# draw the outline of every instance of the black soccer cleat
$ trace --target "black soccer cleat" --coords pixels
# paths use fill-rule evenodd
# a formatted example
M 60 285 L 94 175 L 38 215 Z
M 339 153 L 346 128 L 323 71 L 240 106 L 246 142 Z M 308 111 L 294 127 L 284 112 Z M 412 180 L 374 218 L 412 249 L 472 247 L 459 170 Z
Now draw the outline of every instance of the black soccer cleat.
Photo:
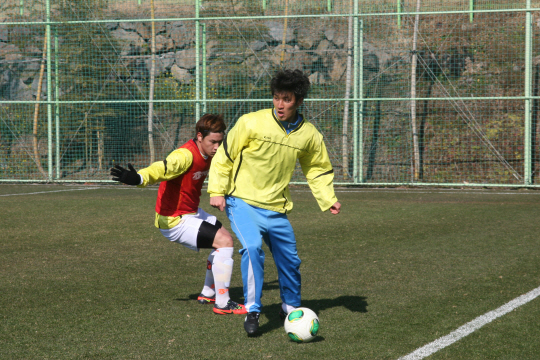
M 216 304 L 214 305 L 213 312 L 219 315 L 234 314 L 244 314 L 248 313 L 244 305 L 240 304 L 237 303 L 229 299 L 229 300 L 225 307 L 221 308 Z
M 215 303 L 215 295 L 210 297 L 209 296 L 205 296 L 201 293 L 198 297 L 197 301 L 201 304 L 204 304 Z
M 244 324 L 244 327 L 248 335 L 248 336 L 252 336 L 256 335 L 257 332 L 259 327 L 259 319 L 260 313 L 258 312 L 249 312 L 246 317 Z

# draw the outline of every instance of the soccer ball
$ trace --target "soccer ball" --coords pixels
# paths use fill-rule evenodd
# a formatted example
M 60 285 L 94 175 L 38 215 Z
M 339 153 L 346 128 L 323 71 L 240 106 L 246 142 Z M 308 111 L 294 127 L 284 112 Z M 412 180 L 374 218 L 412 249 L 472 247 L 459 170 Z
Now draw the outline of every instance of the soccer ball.
M 308 342 L 312 340 L 317 336 L 319 328 L 319 320 L 316 314 L 308 308 L 300 307 L 290 312 L 287 316 L 284 323 L 284 328 L 290 339 L 296 342 Z

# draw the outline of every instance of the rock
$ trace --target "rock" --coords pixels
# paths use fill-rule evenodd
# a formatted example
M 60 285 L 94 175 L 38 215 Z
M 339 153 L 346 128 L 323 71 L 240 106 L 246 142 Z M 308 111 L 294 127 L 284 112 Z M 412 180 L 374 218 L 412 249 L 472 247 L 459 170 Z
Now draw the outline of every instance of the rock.
M 268 21 L 263 24 L 268 27 L 268 32 L 269 40 L 272 42 L 282 43 L 283 39 L 284 31 L 284 23 L 275 21 Z M 286 40 L 285 38 L 286 43 L 292 42 L 295 38 L 294 33 L 294 29 L 290 26 L 288 26 L 286 32 Z
M 136 31 L 143 39 L 147 40 L 151 39 L 151 34 L 152 36 L 151 29 L 151 25 L 146 23 L 141 22 L 137 22 L 135 26 Z
M 131 77 L 136 80 L 145 81 L 149 78 L 149 72 L 146 66 L 146 60 L 144 59 L 135 59 L 135 61 L 131 62 L 130 65 L 129 69 L 131 74 Z
M 47 85 L 46 78 L 47 80 L 47 75 L 46 70 L 43 75 L 40 98 L 42 99 L 46 99 L 47 93 Z M 35 76 L 32 83 L 31 84 L 32 95 L 36 98 L 37 98 L 38 87 L 39 83 L 39 73 L 38 76 Z
M 196 53 L 195 49 L 191 48 L 192 49 L 183 50 L 176 52 L 175 58 L 175 62 L 177 66 L 181 68 L 191 70 L 189 69 L 194 69 L 196 66 Z
M 242 67 L 246 69 L 246 74 L 251 80 L 256 80 L 266 75 L 270 75 L 272 66 L 271 62 L 265 59 L 264 56 L 261 60 L 261 57 L 251 56 L 242 63 Z
M 332 66 L 329 75 L 332 82 L 338 82 L 344 79 L 347 65 L 347 58 L 346 54 L 342 53 L 337 53 L 337 52 L 331 55 Z
M 221 45 L 218 41 L 214 40 L 212 40 L 207 42 L 206 47 L 206 58 L 207 60 L 212 59 L 220 55 L 218 55 L 218 54 L 221 49 Z
M 167 34 L 168 33 L 170 33 L 174 28 L 183 27 L 185 24 L 185 22 L 181 21 L 170 21 L 165 24 Z
M 292 59 L 293 59 L 293 55 L 294 47 L 290 45 L 286 45 L 283 47 L 282 45 L 278 45 L 273 49 L 272 54 L 269 59 L 270 59 L 273 64 L 278 67 L 283 63 L 284 64 L 289 64 Z
M 156 35 L 156 51 L 157 53 L 168 52 L 174 49 L 175 48 L 173 40 L 162 35 Z
M 155 72 L 155 76 L 156 78 L 163 74 L 165 71 L 162 61 L 156 56 Z M 149 72 L 148 73 L 150 77 L 151 72 L 152 60 L 151 58 L 148 58 L 144 60 L 147 72 Z
M 366 53 L 368 54 L 364 54 L 363 61 L 363 65 L 364 71 L 375 72 L 379 72 L 379 60 L 376 54 L 374 53 Z
M 322 85 L 326 83 L 325 75 L 319 72 L 315 72 L 308 77 L 312 85 Z
M 7 44 L 9 45 L 0 45 L 0 58 L 4 58 L 9 55 L 16 54 L 20 54 L 20 50 L 17 46 L 12 44 Z
M 325 39 L 319 43 L 319 44 L 314 52 L 316 54 L 320 57 L 321 61 L 320 61 L 322 66 L 327 68 L 331 67 L 332 63 L 331 56 L 335 53 L 336 47 L 329 41 Z
M 161 21 L 155 21 L 154 24 L 155 32 L 157 36 L 157 34 L 166 33 L 167 29 L 165 22 Z M 151 23 L 147 24 L 151 27 Z
M 114 30 L 118 28 L 119 24 L 118 22 L 114 22 L 112 23 L 106 23 L 105 25 L 106 29 L 110 31 Z
M 180 27 L 176 26 L 174 27 L 170 27 L 170 30 L 166 32 L 173 41 L 176 48 L 178 49 L 182 49 L 194 42 L 195 35 L 195 31 L 192 27 L 182 26 Z
M 31 88 L 22 82 L 17 76 L 15 72 L 8 69 L 0 74 L 0 98 L 11 100 L 33 100 Z
M 158 77 L 163 74 L 171 70 L 171 68 L 174 63 L 174 53 L 167 53 L 167 57 L 161 56 L 156 56 L 156 69 L 155 76 Z M 145 64 L 149 75 L 151 70 L 152 60 L 150 56 L 149 58 L 145 59 Z
M 322 32 L 312 29 L 303 27 L 297 30 L 297 36 L 296 36 L 298 44 L 302 49 L 311 49 L 318 45 L 321 40 L 323 35 Z
M 34 77 L 38 76 L 40 67 L 40 61 L 31 61 L 33 62 L 28 62 L 24 64 L 24 66 L 23 70 L 20 74 L 19 77 L 22 82 L 27 85 L 32 83 L 34 78 Z
M 337 32 L 333 29 L 328 29 L 326 30 L 325 30 L 324 34 L 327 40 L 332 41 L 333 41 L 336 33 Z
M 391 62 L 392 57 L 393 59 L 393 54 L 387 50 L 381 47 L 378 47 L 364 40 L 363 45 L 364 58 L 366 58 L 367 54 L 372 54 L 378 59 L 378 63 L 377 72 L 381 68 L 386 68 Z M 365 68 L 365 63 L 364 66 Z
M 292 68 L 301 70 L 305 73 L 311 73 L 312 71 L 313 60 L 313 56 L 304 51 L 300 51 L 296 50 L 298 51 L 293 51 L 293 55 L 289 63 L 285 66 Z
M 339 32 L 335 34 L 332 41 L 338 48 L 346 48 L 346 47 L 348 43 L 348 36 L 347 32 Z
M 23 55 L 20 53 L 10 53 L 5 55 L 4 60 L 7 62 L 13 62 L 17 63 L 23 60 Z
M 175 53 L 173 52 L 169 52 L 160 55 L 159 58 L 163 67 L 166 71 L 170 71 L 170 70 L 172 66 L 175 62 Z
M 239 69 L 238 65 L 231 66 L 230 64 L 226 62 L 221 60 L 217 60 L 211 64 L 207 68 L 207 84 L 214 87 L 229 87 L 234 85 L 237 80 L 238 72 L 234 71 Z
M 0 42 L 8 42 L 8 27 L 5 25 L 0 25 Z
M 255 40 L 257 41 L 253 41 L 249 44 L 249 48 L 254 51 L 260 51 L 266 48 L 269 45 L 265 42 L 260 40 Z
M 179 83 L 183 84 L 187 84 L 191 82 L 194 78 L 194 76 L 187 70 L 179 67 L 176 64 L 172 65 L 171 70 L 170 70 L 172 75 Z
M 124 29 L 124 30 L 136 32 L 138 23 L 136 22 L 120 22 L 119 24 L 120 28 Z
M 130 24 L 126 30 L 136 31 L 140 36 L 147 40 L 151 38 L 152 34 L 152 22 L 135 22 L 132 27 Z M 163 21 L 154 21 L 154 30 L 156 35 L 167 32 L 167 28 Z
M 124 28 L 120 28 L 111 32 L 112 37 L 116 38 L 121 46 L 121 51 L 120 53 L 122 56 L 139 54 L 143 52 L 143 46 L 147 46 L 145 42 L 136 32 L 129 32 L 123 29 Z
M 39 48 L 33 45 L 29 45 L 24 49 L 24 53 L 27 55 L 36 56 L 41 56 L 42 54 L 42 49 Z
M 8 42 L 22 42 L 26 41 L 31 37 L 32 33 L 30 26 L 16 25 L 9 29 L 8 38 Z M 41 41 L 43 40 L 42 38 Z

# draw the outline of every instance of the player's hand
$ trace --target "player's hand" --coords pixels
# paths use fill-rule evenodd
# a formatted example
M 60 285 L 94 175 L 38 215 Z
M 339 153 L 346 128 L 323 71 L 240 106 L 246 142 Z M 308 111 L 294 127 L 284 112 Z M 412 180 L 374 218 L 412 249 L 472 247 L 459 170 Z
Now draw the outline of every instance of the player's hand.
M 216 196 L 210 198 L 210 205 L 215 208 L 219 209 L 220 211 L 224 211 L 226 204 L 225 198 L 222 196 Z
M 129 162 L 128 165 L 129 171 L 119 165 L 115 165 L 114 167 L 110 169 L 110 175 L 113 176 L 112 180 L 116 181 L 121 182 L 128 185 L 139 185 L 141 181 L 139 174 Z
M 336 215 L 340 213 L 341 205 L 339 202 L 337 202 L 331 206 L 330 211 L 332 214 Z

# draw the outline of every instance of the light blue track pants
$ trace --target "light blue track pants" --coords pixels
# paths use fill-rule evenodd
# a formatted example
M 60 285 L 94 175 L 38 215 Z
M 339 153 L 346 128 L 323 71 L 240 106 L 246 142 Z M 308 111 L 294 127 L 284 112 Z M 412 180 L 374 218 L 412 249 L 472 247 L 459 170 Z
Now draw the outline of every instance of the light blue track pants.
M 261 245 L 263 239 L 272 253 L 277 268 L 281 300 L 287 304 L 296 307 L 300 306 L 301 296 L 301 278 L 299 270 L 301 261 L 298 257 L 294 233 L 291 225 L 286 215 L 252 206 L 237 198 L 229 196 L 226 199 L 226 211 L 232 228 L 243 247 L 240 251 L 242 257 L 241 266 L 246 310 L 250 312 L 260 312 L 262 308 L 261 300 L 264 277 L 264 265 L 265 255 Z

